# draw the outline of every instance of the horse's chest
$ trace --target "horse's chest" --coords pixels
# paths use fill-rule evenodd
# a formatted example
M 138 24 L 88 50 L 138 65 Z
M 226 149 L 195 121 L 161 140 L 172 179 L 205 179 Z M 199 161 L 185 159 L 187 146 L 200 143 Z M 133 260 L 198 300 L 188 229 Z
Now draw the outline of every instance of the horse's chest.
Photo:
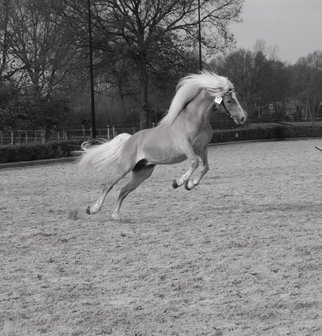
M 204 129 L 203 131 L 198 133 L 191 141 L 194 148 L 204 147 L 207 143 L 208 144 L 211 139 L 212 134 L 212 130 L 210 129 Z

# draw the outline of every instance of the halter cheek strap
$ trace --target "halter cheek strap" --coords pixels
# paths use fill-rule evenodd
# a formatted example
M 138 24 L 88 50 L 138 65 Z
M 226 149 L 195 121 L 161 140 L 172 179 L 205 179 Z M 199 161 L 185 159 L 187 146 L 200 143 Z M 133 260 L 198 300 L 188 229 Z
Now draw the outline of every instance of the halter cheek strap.
M 224 104 L 224 100 L 222 100 L 221 104 L 224 108 L 225 113 L 232 119 L 235 120 L 235 119 L 231 114 L 226 107 L 225 102 Z
M 223 106 L 225 112 L 231 119 L 235 120 L 235 119 L 228 110 L 226 106 L 222 97 L 220 96 L 221 97 L 216 97 L 215 100 L 216 103 Z M 232 93 L 234 91 L 233 89 L 229 89 L 224 95 L 228 95 Z

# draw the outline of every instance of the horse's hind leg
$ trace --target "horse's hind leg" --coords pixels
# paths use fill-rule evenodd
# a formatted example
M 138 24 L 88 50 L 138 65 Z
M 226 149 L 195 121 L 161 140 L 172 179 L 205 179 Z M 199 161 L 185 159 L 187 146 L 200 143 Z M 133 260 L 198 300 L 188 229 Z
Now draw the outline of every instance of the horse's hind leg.
M 100 211 L 101 209 L 107 194 L 119 180 L 123 178 L 129 171 L 130 170 L 124 170 L 123 172 L 116 175 L 112 178 L 111 179 L 103 189 L 100 195 L 95 203 L 90 206 L 87 207 L 86 212 L 88 214 L 94 214 Z
M 128 194 L 133 191 L 145 180 L 150 177 L 153 171 L 155 166 L 154 165 L 150 165 L 148 166 L 136 169 L 133 169 L 132 173 L 132 177 L 128 184 L 124 186 L 121 190 L 114 210 L 112 214 L 112 218 L 116 220 L 120 219 L 119 213 L 122 203 Z
M 112 185 L 109 184 L 108 186 L 104 187 L 99 197 L 96 202 L 92 205 L 87 207 L 86 212 L 88 214 L 94 214 L 100 211 L 106 196 L 108 192 L 112 189 L 114 184 Z

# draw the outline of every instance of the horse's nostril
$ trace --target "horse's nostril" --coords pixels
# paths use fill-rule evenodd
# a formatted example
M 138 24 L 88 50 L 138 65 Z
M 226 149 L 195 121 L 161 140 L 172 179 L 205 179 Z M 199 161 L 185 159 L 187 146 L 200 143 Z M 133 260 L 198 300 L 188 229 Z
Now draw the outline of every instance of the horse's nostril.
M 241 117 L 240 122 L 243 123 L 247 120 L 246 119 L 245 117 Z

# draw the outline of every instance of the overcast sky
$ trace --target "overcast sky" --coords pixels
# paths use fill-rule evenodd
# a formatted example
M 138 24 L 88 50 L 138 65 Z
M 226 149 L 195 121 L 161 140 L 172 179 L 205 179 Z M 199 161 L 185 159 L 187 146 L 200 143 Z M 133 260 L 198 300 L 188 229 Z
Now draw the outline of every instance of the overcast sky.
M 235 23 L 231 25 L 231 30 L 234 35 L 237 42 L 237 47 L 249 49 L 253 49 L 256 40 L 262 39 L 266 41 L 266 45 L 271 47 L 278 46 L 278 57 L 281 61 L 285 61 L 292 64 L 297 61 L 299 57 L 304 56 L 316 50 L 322 50 L 322 0 L 246 0 L 241 15 L 242 23 Z

